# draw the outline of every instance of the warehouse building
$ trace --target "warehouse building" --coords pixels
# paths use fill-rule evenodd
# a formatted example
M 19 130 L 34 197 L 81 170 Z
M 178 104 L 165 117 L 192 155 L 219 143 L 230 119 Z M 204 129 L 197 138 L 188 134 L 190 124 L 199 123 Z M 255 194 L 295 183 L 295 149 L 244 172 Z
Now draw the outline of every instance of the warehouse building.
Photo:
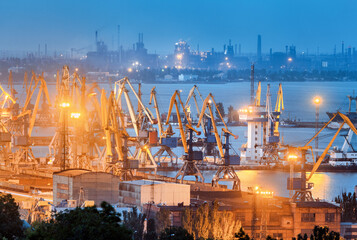
M 119 193 L 118 188 L 120 180 L 118 176 L 113 175 L 109 173 L 101 172 L 92 172 L 88 170 L 78 169 L 73 169 L 69 170 L 66 170 L 59 172 L 53 174 L 53 200 L 55 207 L 59 204 L 64 200 L 74 200 L 77 204 L 75 205 L 79 206 L 85 201 L 94 201 L 95 205 L 100 206 L 101 202 L 105 201 L 111 204 L 114 204 L 118 202 L 118 197 Z

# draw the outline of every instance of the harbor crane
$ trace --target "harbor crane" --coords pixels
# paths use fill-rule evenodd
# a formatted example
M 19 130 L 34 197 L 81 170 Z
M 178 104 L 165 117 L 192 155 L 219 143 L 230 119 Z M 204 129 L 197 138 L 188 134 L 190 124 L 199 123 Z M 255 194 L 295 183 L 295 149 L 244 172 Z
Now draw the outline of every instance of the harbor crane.
M 202 130 L 204 137 L 201 148 L 204 153 L 204 159 L 208 160 L 207 159 L 206 156 L 210 156 L 214 158 L 214 163 L 216 163 L 216 159 L 219 158 L 219 151 L 217 151 L 217 144 L 215 136 L 212 134 L 213 132 L 212 120 L 208 112 L 206 111 L 201 119 L 199 120 L 202 127 Z M 188 113 L 191 120 L 192 122 L 193 120 L 191 110 L 191 108 L 189 104 L 190 100 L 193 98 L 196 109 L 198 116 L 200 115 L 202 107 L 199 106 L 198 101 L 196 96 L 197 94 L 199 98 L 201 101 L 203 105 L 204 101 L 204 100 L 201 93 L 200 92 L 197 85 L 194 85 L 191 89 L 189 93 L 185 104 L 185 108 Z
M 13 156 L 12 166 L 17 173 L 21 164 L 32 164 L 33 168 L 37 168 L 38 162 L 33 154 L 31 141 L 30 141 L 38 112 L 40 100 L 43 93 L 46 98 L 49 104 L 51 104 L 49 96 L 46 82 L 43 77 L 43 74 L 37 77 L 33 72 L 33 77 L 28 89 L 24 105 L 20 114 L 12 117 L 12 121 L 10 121 L 11 129 L 13 136 L 13 146 L 17 148 Z M 36 100 L 34 105 L 30 107 L 31 100 L 36 90 L 38 90 Z
M 312 177 L 318 169 L 328 152 L 336 138 L 339 134 L 344 125 L 347 124 L 354 133 L 357 134 L 357 130 L 349 118 L 342 113 L 338 112 L 333 114 L 333 117 L 302 147 L 292 147 L 288 146 L 287 150 L 289 154 L 288 155 L 288 160 L 293 161 L 300 161 L 301 165 L 301 169 L 300 178 L 288 178 L 288 190 L 292 190 L 295 191 L 291 201 L 301 202 L 306 201 L 314 201 L 311 191 L 314 183 L 307 183 Z M 323 152 L 319 157 L 308 176 L 306 176 L 306 170 L 305 168 L 307 151 L 311 150 L 312 158 L 314 159 L 313 149 L 309 145 L 337 116 L 343 119 L 338 129 Z
M 197 126 L 198 127 L 203 124 L 201 122 L 207 108 L 209 111 L 209 115 L 211 123 L 212 123 L 213 131 L 216 141 L 222 162 L 219 167 L 212 180 L 212 186 L 218 186 L 219 181 L 232 181 L 233 185 L 232 189 L 239 191 L 241 190 L 240 184 L 240 180 L 233 168 L 232 165 L 240 165 L 240 159 L 239 155 L 230 155 L 230 148 L 231 148 L 229 140 L 230 136 L 232 136 L 236 139 L 239 137 L 235 135 L 230 131 L 229 131 L 227 126 L 221 114 L 214 98 L 211 92 L 204 101 Z M 214 106 L 224 126 L 222 129 L 223 134 L 225 139 L 225 143 L 223 145 L 222 142 L 221 137 L 218 131 L 214 115 L 212 110 L 212 106 Z
M 176 137 L 172 137 L 175 133 L 173 132 L 171 124 L 168 124 L 168 126 L 166 130 L 164 130 L 157 99 L 155 87 L 154 86 L 151 90 L 149 105 L 153 102 L 156 113 L 157 122 L 159 133 L 159 140 L 160 148 L 158 151 L 153 157 L 158 159 L 157 162 L 161 162 L 161 158 L 165 153 L 165 151 L 170 158 L 172 164 L 174 158 L 177 165 L 178 156 L 170 149 L 175 148 L 176 148 L 178 144 L 178 140 Z
M 204 178 L 202 174 L 198 168 L 196 164 L 197 161 L 203 161 L 203 155 L 202 151 L 196 151 L 193 149 L 194 145 L 193 140 L 193 134 L 200 135 L 201 133 L 195 129 L 192 125 L 192 121 L 191 121 L 180 97 L 180 93 L 177 89 L 172 96 L 170 102 L 170 104 L 166 121 L 166 126 L 169 122 L 170 118 L 173 107 L 175 105 L 176 112 L 178 117 L 178 121 L 180 133 L 181 138 L 185 153 L 183 157 L 184 162 L 182 166 L 176 175 L 176 180 L 177 182 L 181 176 L 180 182 L 183 183 L 184 176 L 195 176 L 196 182 L 198 182 L 200 177 L 201 182 L 204 182 Z M 185 126 L 183 125 L 179 109 L 179 105 L 183 108 L 184 116 Z M 188 139 L 186 134 L 188 130 Z
M 136 135 L 134 159 L 135 158 L 140 160 L 140 167 L 150 168 L 156 171 L 157 165 L 153 156 L 150 148 L 152 144 L 157 144 L 157 133 L 156 129 L 150 127 L 158 122 L 153 118 L 153 115 L 143 103 L 139 95 L 136 91 L 127 77 L 115 82 L 115 88 L 114 90 L 115 98 L 119 107 L 122 109 L 122 105 L 121 101 L 122 95 L 124 95 L 129 113 L 130 118 Z M 126 87 L 127 84 L 131 89 L 138 102 L 140 113 L 136 115 L 129 95 L 129 91 Z

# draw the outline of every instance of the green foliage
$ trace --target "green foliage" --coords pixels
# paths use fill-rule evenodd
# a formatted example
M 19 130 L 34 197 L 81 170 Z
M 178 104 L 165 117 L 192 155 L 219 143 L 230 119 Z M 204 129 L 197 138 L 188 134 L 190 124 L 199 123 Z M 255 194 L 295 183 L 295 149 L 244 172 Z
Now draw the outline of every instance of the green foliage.
M 225 112 L 224 107 L 222 102 L 218 102 L 217 104 L 217 108 L 215 112 L 216 116 L 216 118 L 220 120 L 220 119 L 219 112 L 223 118 L 224 116 L 225 118 Z
M 15 201 L 11 194 L 0 194 L 0 238 L 13 239 L 23 236 L 22 222 L 20 218 L 19 212 L 18 209 L 19 209 L 18 205 Z
M 235 238 L 237 238 L 239 240 L 250 240 L 249 234 L 248 236 L 244 231 L 242 227 L 241 226 L 239 232 L 235 234 Z
M 192 234 L 188 233 L 189 232 L 185 229 L 181 227 L 177 228 L 173 227 L 169 228 L 167 228 L 162 232 L 161 233 L 159 239 L 162 240 L 194 240 L 194 238 Z
M 356 222 L 357 220 L 357 204 L 356 197 L 355 193 L 349 193 L 343 192 L 340 196 L 336 197 L 335 200 L 336 203 L 340 203 L 341 209 L 341 221 L 344 222 Z
M 312 240 L 339 240 L 340 238 L 340 234 L 336 232 L 333 231 L 329 232 L 329 228 L 325 226 L 326 227 L 315 226 L 313 230 L 313 233 L 310 238 Z
M 193 221 L 194 223 L 193 213 L 191 209 L 192 208 L 185 208 L 185 210 L 182 217 L 182 227 L 187 230 L 189 234 L 193 234 Z
M 196 238 L 203 237 L 201 238 L 207 239 L 209 234 L 210 228 L 209 230 L 210 225 L 209 218 L 208 220 L 209 212 L 209 207 L 208 203 L 206 203 L 202 205 L 197 209 L 196 216 L 194 223 L 195 232 Z
M 233 106 L 230 105 L 228 108 L 228 118 L 227 123 L 230 123 L 234 121 L 234 110 Z
M 170 211 L 166 209 L 161 208 L 159 212 L 157 212 L 156 217 L 156 231 L 157 233 L 161 233 L 163 231 L 171 225 L 170 216 Z
M 222 212 L 218 211 L 219 206 L 217 202 L 214 202 L 211 207 L 207 202 L 199 207 L 194 216 L 191 209 L 189 208 L 186 209 L 182 217 L 182 224 L 183 228 L 187 230 L 188 233 L 193 234 L 196 239 L 220 239 L 225 240 L 231 239 L 241 226 L 240 221 L 235 220 L 233 213 L 229 212 Z
M 132 239 L 130 231 L 120 224 L 121 221 L 120 214 L 116 213 L 113 207 L 104 201 L 101 205 L 102 210 L 99 210 L 95 207 L 77 208 L 73 210 L 56 214 L 54 219 L 53 219 L 48 222 L 42 222 L 33 226 L 33 230 L 27 233 L 27 239 L 51 240 L 70 239 L 74 240 L 81 239 L 92 240 L 96 239 L 100 240 L 109 239 Z
M 311 240 L 339 240 L 340 238 L 340 234 L 336 232 L 333 231 L 329 232 L 329 228 L 325 226 L 326 227 L 315 226 L 313 230 L 313 234 L 311 234 L 310 239 Z M 303 237 L 300 233 L 297 238 L 297 240 L 307 240 L 308 238 L 307 234 L 303 234 L 305 235 Z
M 138 211 L 136 207 L 134 207 L 131 212 L 125 211 L 123 213 L 123 225 L 127 228 L 132 231 L 134 240 L 142 240 L 143 236 L 144 225 L 145 217 L 146 217 L 144 214 L 138 213 Z
M 156 230 L 155 219 L 149 219 L 147 223 L 147 232 L 144 237 L 145 240 L 156 240 L 157 238 Z

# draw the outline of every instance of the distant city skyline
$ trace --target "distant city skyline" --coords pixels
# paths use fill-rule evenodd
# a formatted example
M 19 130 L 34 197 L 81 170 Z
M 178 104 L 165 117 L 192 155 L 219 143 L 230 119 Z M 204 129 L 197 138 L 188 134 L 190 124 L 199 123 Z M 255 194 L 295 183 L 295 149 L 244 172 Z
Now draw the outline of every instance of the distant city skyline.
M 95 31 L 98 31 L 99 39 L 104 41 L 108 46 L 110 50 L 117 49 L 117 25 L 121 25 L 120 42 L 125 49 L 131 48 L 133 43 L 137 42 L 138 33 L 143 33 L 145 47 L 152 53 L 165 54 L 172 53 L 174 49 L 174 43 L 180 40 L 188 41 L 192 49 L 197 49 L 197 44 L 202 51 L 210 51 L 212 47 L 217 51 L 221 51 L 230 38 L 233 44 L 241 44 L 243 53 L 257 53 L 257 35 L 261 35 L 262 54 L 268 54 L 271 47 L 275 51 L 285 51 L 285 45 L 295 45 L 298 53 L 308 49 L 310 53 L 333 53 L 336 44 L 336 52 L 341 54 L 341 42 L 345 42 L 345 48 L 357 46 L 357 34 L 354 30 L 356 19 L 357 2 L 352 0 L 332 1 L 315 0 L 317 1 L 255 0 L 248 1 L 232 0 L 221 1 L 201 0 L 161 1 L 157 0 L 119 1 L 110 0 L 106 1 L 83 0 L 73 1 L 68 0 L 56 1 L 37 0 L 33 1 L 23 0 L 0 0 L 0 51 L 28 51 L 37 52 L 39 43 L 43 52 L 46 43 L 49 53 L 55 50 L 64 50 L 68 51 L 72 48 L 84 51 L 94 50 Z

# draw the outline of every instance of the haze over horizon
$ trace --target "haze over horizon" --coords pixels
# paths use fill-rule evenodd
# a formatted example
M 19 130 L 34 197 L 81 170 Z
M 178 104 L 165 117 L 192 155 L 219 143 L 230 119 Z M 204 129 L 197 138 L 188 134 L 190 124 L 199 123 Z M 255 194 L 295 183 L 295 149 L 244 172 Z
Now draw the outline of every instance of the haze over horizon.
M 149 52 L 156 52 L 160 54 L 172 53 L 174 49 L 174 43 L 181 39 L 186 41 L 190 44 L 192 49 L 196 49 L 198 43 L 201 50 L 209 51 L 212 47 L 221 52 L 224 46 L 230 38 L 233 44 L 241 43 L 243 53 L 256 53 L 257 34 L 262 34 L 262 53 L 268 53 L 271 47 L 274 51 L 285 51 L 285 45 L 295 45 L 298 53 L 308 49 L 310 53 L 316 53 L 318 48 L 320 53 L 333 53 L 335 44 L 338 54 L 341 50 L 341 42 L 345 41 L 345 48 L 357 46 L 357 32 L 353 31 L 357 20 L 357 2 L 352 0 L 331 1 L 315 0 L 316 1 L 259 0 L 243 1 L 237 0 L 215 1 L 194 0 L 169 1 L 151 0 L 121 1 L 109 0 L 104 2 L 95 0 L 85 0 L 72 1 L 68 0 L 56 1 L 37 0 L 33 1 L 23 0 L 0 0 L 0 28 L 2 35 L 0 39 L 0 51 L 37 51 L 39 43 L 42 48 L 46 42 L 49 51 L 77 49 L 94 50 L 94 32 L 98 30 L 99 38 L 107 44 L 109 49 L 117 49 L 117 25 L 121 26 L 120 41 L 124 49 L 131 48 L 133 43 L 137 41 L 137 37 L 139 32 L 144 34 L 144 43 Z

